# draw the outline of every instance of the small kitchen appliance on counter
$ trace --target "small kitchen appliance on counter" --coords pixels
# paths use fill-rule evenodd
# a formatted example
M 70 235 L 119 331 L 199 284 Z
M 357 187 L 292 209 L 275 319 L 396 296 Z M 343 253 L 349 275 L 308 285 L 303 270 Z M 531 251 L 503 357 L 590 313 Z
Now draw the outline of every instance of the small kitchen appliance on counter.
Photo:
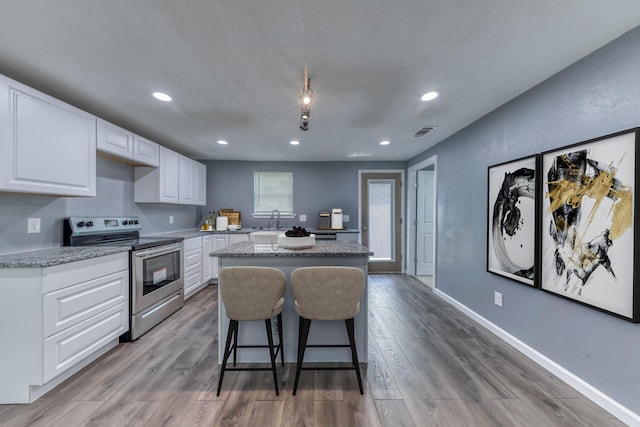
M 320 219 L 319 220 L 319 224 L 318 228 L 321 229 L 330 229 L 331 227 L 331 213 L 329 212 L 320 212 L 319 215 Z
M 129 253 L 130 287 L 129 303 L 130 323 L 129 332 L 121 337 L 122 340 L 134 340 L 162 321 L 184 305 L 183 286 L 184 286 L 183 239 L 178 237 L 139 237 L 141 227 L 138 217 L 69 217 L 64 219 L 63 228 L 63 246 L 128 246 L 132 248 Z
M 331 228 L 334 229 L 343 229 L 343 218 L 342 209 L 338 208 L 334 208 L 333 210 L 332 208 L 331 223 Z

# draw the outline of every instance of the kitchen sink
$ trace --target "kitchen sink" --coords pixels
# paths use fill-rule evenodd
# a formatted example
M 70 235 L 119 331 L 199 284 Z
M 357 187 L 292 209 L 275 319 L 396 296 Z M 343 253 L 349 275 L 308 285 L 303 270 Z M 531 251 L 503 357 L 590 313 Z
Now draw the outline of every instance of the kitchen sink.
M 278 243 L 278 235 L 285 232 L 281 230 L 273 230 L 262 230 L 254 231 L 249 234 L 250 241 L 269 243 Z

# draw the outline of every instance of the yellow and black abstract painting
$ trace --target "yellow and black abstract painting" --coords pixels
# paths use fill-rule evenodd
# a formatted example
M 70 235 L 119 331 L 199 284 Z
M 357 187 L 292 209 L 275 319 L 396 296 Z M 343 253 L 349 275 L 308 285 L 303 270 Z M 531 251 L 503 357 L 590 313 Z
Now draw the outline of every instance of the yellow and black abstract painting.
M 541 154 L 542 161 L 541 266 L 541 285 L 543 289 L 631 320 L 638 321 L 635 288 L 634 206 L 636 175 L 636 142 L 639 132 L 634 129 Z

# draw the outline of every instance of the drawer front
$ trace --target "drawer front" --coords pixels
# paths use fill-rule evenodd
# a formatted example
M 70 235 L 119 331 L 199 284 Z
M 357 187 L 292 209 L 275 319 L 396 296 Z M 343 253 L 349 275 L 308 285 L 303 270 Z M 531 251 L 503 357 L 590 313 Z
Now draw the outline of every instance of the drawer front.
M 192 271 L 185 271 L 184 289 L 185 298 L 189 292 L 194 288 L 200 286 L 202 282 L 201 279 L 201 268 L 197 268 Z
M 184 265 L 185 270 L 189 270 L 190 268 L 194 268 L 194 266 L 199 266 L 201 263 L 202 253 L 201 249 L 197 249 L 189 252 L 185 252 L 185 267 Z
M 44 337 L 46 338 L 110 308 L 127 301 L 129 297 L 129 269 L 74 285 L 43 295 L 43 323 Z
M 185 271 L 184 289 L 187 290 L 194 286 L 196 286 L 200 284 L 201 280 L 201 270 L 198 268 L 192 271 L 186 272 Z
M 195 238 L 185 239 L 184 242 L 184 251 L 185 253 L 189 251 L 202 248 L 202 239 L 201 237 L 197 237 Z
M 43 269 L 43 292 L 44 294 L 58 290 L 117 272 L 129 269 L 129 252 L 123 252 L 110 255 L 75 262 L 67 263 Z
M 112 340 L 117 338 L 128 330 L 129 320 L 128 303 L 122 303 L 44 340 L 43 357 L 44 381 L 47 382 L 67 369 L 73 366 Z

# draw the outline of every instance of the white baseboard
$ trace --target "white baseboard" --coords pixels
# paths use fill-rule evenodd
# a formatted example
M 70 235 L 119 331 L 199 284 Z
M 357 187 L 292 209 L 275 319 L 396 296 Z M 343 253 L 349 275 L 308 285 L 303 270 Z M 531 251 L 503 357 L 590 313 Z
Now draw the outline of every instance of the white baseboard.
M 485 328 L 503 340 L 514 348 L 568 384 L 589 399 L 622 421 L 630 426 L 640 426 L 640 416 L 619 403 L 593 386 L 547 357 L 518 339 L 480 315 L 436 288 L 433 292 L 437 295 Z

